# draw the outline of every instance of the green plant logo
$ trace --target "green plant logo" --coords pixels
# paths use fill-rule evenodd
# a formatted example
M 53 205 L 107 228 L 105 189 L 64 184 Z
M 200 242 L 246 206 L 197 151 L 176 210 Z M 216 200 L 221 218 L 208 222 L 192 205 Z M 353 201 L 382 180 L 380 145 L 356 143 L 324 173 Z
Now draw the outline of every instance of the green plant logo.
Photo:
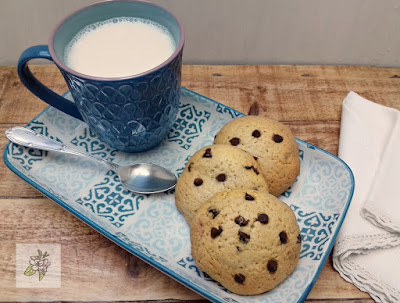
M 39 281 L 41 281 L 45 275 L 47 271 L 48 268 L 51 264 L 47 258 L 50 255 L 46 252 L 43 254 L 41 250 L 38 249 L 38 255 L 36 256 L 30 256 L 29 264 L 30 264 L 26 269 L 24 273 L 25 276 L 31 276 L 38 272 L 39 276 Z

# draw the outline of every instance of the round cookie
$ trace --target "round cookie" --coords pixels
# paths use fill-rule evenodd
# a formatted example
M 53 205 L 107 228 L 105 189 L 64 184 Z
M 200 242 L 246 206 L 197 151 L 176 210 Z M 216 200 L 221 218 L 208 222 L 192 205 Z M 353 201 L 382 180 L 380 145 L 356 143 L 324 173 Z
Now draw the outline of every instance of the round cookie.
M 286 204 L 267 192 L 248 189 L 236 189 L 218 193 L 201 206 L 193 219 L 190 232 L 192 255 L 198 267 L 229 290 L 235 293 L 243 295 L 255 295 L 271 290 L 289 276 L 294 270 L 299 260 L 301 245 L 301 235 L 294 213 Z
M 257 160 L 261 167 L 262 172 L 268 184 L 270 193 L 276 196 L 280 195 L 294 183 L 300 171 L 300 165 L 299 150 L 296 142 L 289 128 L 278 121 L 264 117 L 254 116 L 246 116 L 231 121 L 224 126 L 217 134 L 214 140 L 214 144 L 226 144 L 240 148 L 252 154 Z
M 201 205 L 218 192 L 235 188 L 251 188 L 268 190 L 267 184 L 263 176 L 259 165 L 252 155 L 238 148 L 226 145 L 211 145 L 203 148 L 196 152 L 189 160 L 185 168 L 179 178 L 175 188 L 175 202 L 178 209 L 184 216 L 188 223 L 190 224 L 195 212 Z

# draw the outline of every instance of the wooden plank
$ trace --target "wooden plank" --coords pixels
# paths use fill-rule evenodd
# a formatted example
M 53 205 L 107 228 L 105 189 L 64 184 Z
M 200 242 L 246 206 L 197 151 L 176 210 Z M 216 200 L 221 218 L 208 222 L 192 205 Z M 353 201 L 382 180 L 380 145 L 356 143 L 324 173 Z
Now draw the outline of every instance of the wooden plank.
M 182 74 L 182 85 L 188 88 L 242 112 L 247 113 L 251 105 L 256 101 L 259 105 L 261 115 L 266 115 L 282 121 L 297 121 L 340 120 L 341 104 L 348 92 L 352 90 L 375 102 L 400 109 L 400 101 L 398 97 L 398 86 L 400 82 L 400 68 L 390 68 L 361 67 L 349 66 L 219 66 L 184 66 Z M 29 121 L 43 110 L 47 106 L 33 95 L 20 83 L 15 67 L 2 67 L 0 71 L 0 122 L 5 123 L 21 123 Z M 33 66 L 32 69 L 37 78 L 42 80 L 47 86 L 60 94 L 68 90 L 64 80 L 57 68 L 52 66 Z
M 341 104 L 348 92 L 352 90 L 378 103 L 393 107 L 400 108 L 400 102 L 398 96 L 398 87 L 400 79 L 395 76 L 400 74 L 400 69 L 345 66 L 207 66 L 198 68 L 198 66 L 187 66 L 183 74 L 183 80 L 186 87 L 245 113 L 253 102 L 258 102 L 260 106 L 260 112 L 280 121 L 340 120 Z
M 98 233 L 55 203 L 47 199 L 0 199 L 0 215 L 2 219 L 0 226 L 1 231 L 0 236 L 0 269 L 2 273 L 0 288 L 1 297 L 10 301 L 21 301 L 32 296 L 35 300 L 54 301 L 68 301 L 72 300 L 85 301 L 123 301 L 132 299 L 139 300 L 199 300 L 201 297 L 129 253 Z M 61 263 L 62 279 L 61 288 L 51 289 L 19 289 L 15 289 L 15 244 L 52 243 L 61 244 L 62 259 Z M 345 298 L 350 299 L 368 299 L 369 295 L 359 291 L 351 284 L 344 281 L 332 267 L 329 259 L 308 298 L 310 300 L 319 300 Z
M 17 72 L 16 67 L 0 67 L 0 123 L 6 123 L 25 124 L 31 120 L 47 107 L 47 104 L 43 102 L 31 93 L 20 81 Z M 56 92 L 60 94 L 64 93 L 68 88 L 59 70 L 55 66 L 51 65 L 49 66 L 33 66 L 32 69 L 33 74 L 41 81 Z M 3 86 L 3 92 L 1 89 Z

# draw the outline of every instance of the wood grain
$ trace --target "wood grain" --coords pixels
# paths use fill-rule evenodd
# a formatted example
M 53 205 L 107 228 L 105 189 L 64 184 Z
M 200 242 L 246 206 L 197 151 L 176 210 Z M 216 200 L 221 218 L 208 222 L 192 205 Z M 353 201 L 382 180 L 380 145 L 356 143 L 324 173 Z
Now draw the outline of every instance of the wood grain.
M 366 98 L 385 105 L 398 108 L 399 104 L 398 96 L 399 92 L 398 87 L 400 79 L 394 76 L 399 74 L 399 69 L 343 66 L 207 66 L 201 69 L 202 73 L 193 73 L 199 66 L 188 66 L 184 69 L 183 80 L 183 85 L 192 90 L 209 97 L 246 114 L 253 102 L 258 102 L 260 109 L 260 115 L 266 115 L 281 121 L 312 121 L 327 120 L 340 121 L 341 103 L 349 91 L 354 91 Z
M 2 162 L 0 168 L 0 254 L 0 301 L 120 301 L 143 302 L 151 300 L 159 302 L 206 302 L 201 297 L 127 252 L 101 235 L 31 187 L 11 172 Z M 295 136 L 337 155 L 340 124 L 341 104 L 348 92 L 352 90 L 378 103 L 400 109 L 400 69 L 345 66 L 183 66 L 182 85 L 190 89 L 242 112 L 268 116 L 280 120 L 291 128 Z M 15 289 L 15 247 L 16 243 L 60 243 L 62 248 L 62 287 L 58 289 Z M 20 83 L 15 67 L 0 67 L 0 132 L 4 133 L 7 128 L 14 125 L 26 125 L 47 106 L 34 96 Z M 308 297 L 308 302 L 373 302 L 369 295 L 360 291 L 351 284 L 344 281 L 333 268 L 330 257 Z M 32 66 L 33 73 L 51 89 L 61 94 L 68 89 L 58 69 L 53 66 Z M 8 141 L 4 136 L 0 136 L 0 146 L 3 151 Z
M 0 298 L 6 298 L 10 301 L 24 301 L 24 298 L 33 298 L 48 301 L 60 300 L 65 301 L 108 301 L 153 300 L 173 298 L 178 299 L 201 299 L 201 297 L 195 294 L 177 282 L 169 278 L 149 265 L 130 254 L 100 234 L 48 199 L 1 199 L 0 204 L 0 212 L 4 219 L 1 225 L 2 234 L 0 238 L 1 243 L 0 250 L 1 261 L 0 266 L 2 273 L 0 287 Z M 15 247 L 16 243 L 22 244 L 35 243 L 54 243 L 61 244 L 62 266 L 62 288 L 50 289 L 45 292 L 41 289 L 15 289 Z M 14 222 L 20 222 L 17 226 Z

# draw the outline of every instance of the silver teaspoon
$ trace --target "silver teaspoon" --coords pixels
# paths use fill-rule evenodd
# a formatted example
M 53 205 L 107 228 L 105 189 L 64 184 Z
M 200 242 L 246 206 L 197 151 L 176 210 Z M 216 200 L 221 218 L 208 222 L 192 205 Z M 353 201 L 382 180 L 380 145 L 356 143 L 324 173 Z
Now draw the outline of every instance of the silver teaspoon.
M 38 134 L 31 130 L 23 127 L 13 127 L 6 130 L 5 135 L 11 141 L 17 144 L 28 147 L 55 152 L 70 154 L 96 160 L 108 166 L 117 173 L 122 184 L 125 188 L 133 192 L 143 194 L 147 194 L 164 192 L 175 187 L 177 180 L 176 176 L 170 171 L 163 167 L 154 164 L 142 163 L 124 167 L 95 156 L 81 152 L 62 143 L 51 139 L 51 138 Z

